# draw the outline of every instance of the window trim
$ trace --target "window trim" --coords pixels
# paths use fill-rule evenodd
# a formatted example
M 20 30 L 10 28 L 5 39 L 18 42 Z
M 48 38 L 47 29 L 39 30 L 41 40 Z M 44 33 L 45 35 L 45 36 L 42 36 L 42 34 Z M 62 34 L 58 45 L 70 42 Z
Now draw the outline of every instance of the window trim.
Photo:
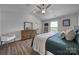
M 56 27 L 51 27 L 51 23 L 53 22 L 57 22 L 57 28 L 56 26 L 57 30 L 55 31 L 58 31 L 58 21 L 57 20 L 55 21 L 51 21 L 49 26 L 50 30 L 51 31 L 52 31 L 51 28 L 55 28 Z

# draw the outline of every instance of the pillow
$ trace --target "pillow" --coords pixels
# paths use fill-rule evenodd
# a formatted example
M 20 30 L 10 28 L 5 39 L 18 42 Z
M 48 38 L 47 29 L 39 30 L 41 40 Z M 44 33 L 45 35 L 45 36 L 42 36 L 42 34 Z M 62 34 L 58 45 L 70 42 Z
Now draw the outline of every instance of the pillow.
M 79 46 L 79 33 L 77 33 L 76 36 L 76 42 Z
M 61 38 L 65 38 L 65 34 L 64 33 L 66 32 L 63 31 L 59 34 L 61 34 Z
M 76 33 L 74 30 L 68 30 L 65 32 L 65 36 L 66 40 L 72 41 L 75 37 Z

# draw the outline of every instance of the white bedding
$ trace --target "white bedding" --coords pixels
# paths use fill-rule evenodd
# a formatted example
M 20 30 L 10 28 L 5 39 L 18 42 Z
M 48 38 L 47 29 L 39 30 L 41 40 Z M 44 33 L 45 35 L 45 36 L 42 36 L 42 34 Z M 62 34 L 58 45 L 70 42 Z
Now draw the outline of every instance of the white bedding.
M 48 38 L 56 34 L 56 32 L 48 32 L 50 33 L 46 33 L 38 35 L 34 38 L 33 45 L 33 50 L 34 50 L 40 54 L 41 55 L 45 55 L 46 53 L 45 47 L 46 41 Z

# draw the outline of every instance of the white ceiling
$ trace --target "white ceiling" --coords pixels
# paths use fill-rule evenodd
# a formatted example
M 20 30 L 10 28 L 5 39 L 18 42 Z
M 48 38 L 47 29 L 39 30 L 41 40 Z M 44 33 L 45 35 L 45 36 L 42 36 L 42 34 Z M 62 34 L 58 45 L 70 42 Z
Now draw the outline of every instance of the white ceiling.
M 2 5 L 0 5 L 0 11 L 4 11 L 13 12 L 17 12 L 22 13 L 31 14 L 31 13 L 35 15 L 35 16 L 40 18 L 42 20 L 50 19 L 53 18 L 65 15 L 75 13 L 79 11 L 79 4 L 54 4 L 53 6 L 53 4 L 47 9 L 46 14 L 43 14 L 39 11 L 41 10 L 37 8 L 35 4 L 6 4 L 8 5 L 4 4 Z

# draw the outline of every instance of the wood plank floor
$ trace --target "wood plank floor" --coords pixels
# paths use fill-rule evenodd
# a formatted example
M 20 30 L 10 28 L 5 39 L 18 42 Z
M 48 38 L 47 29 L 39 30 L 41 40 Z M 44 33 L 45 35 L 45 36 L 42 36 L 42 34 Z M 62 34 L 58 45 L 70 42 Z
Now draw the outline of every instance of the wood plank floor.
M 20 41 L 9 43 L 7 47 L 5 46 L 7 45 L 0 46 L 0 55 L 33 55 L 38 54 L 32 50 L 31 45 L 32 39 L 30 39 L 28 40 Z

